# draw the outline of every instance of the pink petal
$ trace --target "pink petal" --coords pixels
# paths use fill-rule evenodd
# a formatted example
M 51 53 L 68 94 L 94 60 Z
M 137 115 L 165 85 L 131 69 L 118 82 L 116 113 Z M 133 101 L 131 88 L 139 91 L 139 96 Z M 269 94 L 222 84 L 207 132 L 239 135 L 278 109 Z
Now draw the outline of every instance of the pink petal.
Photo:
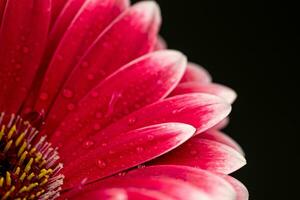
M 116 133 L 131 130 L 145 126 L 153 124 L 169 122 L 177 122 L 189 124 L 197 128 L 197 133 L 200 133 L 210 128 L 219 122 L 227 116 L 230 112 L 231 106 L 222 99 L 216 96 L 205 94 L 196 93 L 192 94 L 180 95 L 175 97 L 169 98 L 159 102 L 155 103 L 137 111 L 121 119 L 115 123 L 103 130 L 102 133 L 103 135 Z M 99 142 L 102 139 L 99 134 Z M 98 135 L 95 135 L 95 140 L 97 140 L 96 137 Z
M 154 49 L 157 50 L 162 50 L 167 49 L 167 44 L 165 40 L 160 36 L 158 36 L 157 39 L 157 41 L 156 41 Z
M 2 20 L 4 13 L 7 1 L 8 0 L 0 0 L 0 26 L 1 28 Z
M 65 5 L 68 1 L 69 0 L 52 0 L 51 5 L 52 3 L 51 8 L 51 19 L 52 17 L 51 22 L 51 26 L 52 26 L 61 12 Z
M 95 41 L 103 33 L 105 28 L 124 10 L 122 1 L 118 1 L 120 4 L 115 3 L 114 0 L 106 0 L 96 1 L 92 1 L 86 1 L 69 26 L 67 26 L 72 17 L 75 10 L 73 10 L 73 4 L 69 6 L 67 5 L 58 19 L 50 34 L 47 49 L 47 58 L 44 58 L 43 68 L 40 74 L 46 73 L 40 88 L 39 94 L 33 96 L 33 97 L 38 96 L 40 97 L 36 103 L 35 110 L 45 110 L 47 114 L 49 108 L 64 82 L 81 58 Z M 81 78 L 87 83 L 86 75 L 81 74 Z M 98 51 L 97 58 L 105 56 Z M 80 1 L 70 1 L 70 2 L 81 4 Z M 48 62 L 50 63 L 47 69 L 46 67 Z M 101 63 L 95 67 L 101 66 Z M 80 82 L 79 79 L 74 82 Z M 92 75 L 97 76 L 97 73 Z
M 52 144 L 64 143 L 61 149 L 61 156 L 64 151 L 67 154 L 71 151 L 78 154 L 85 154 L 88 150 L 83 148 L 79 148 L 81 141 L 89 137 L 96 145 L 100 145 L 110 138 L 116 136 L 120 133 L 136 129 L 155 124 L 171 122 L 177 122 L 189 124 L 197 128 L 197 133 L 200 133 L 211 127 L 227 116 L 230 111 L 230 105 L 228 104 L 218 97 L 206 94 L 191 94 L 189 95 L 177 96 L 173 98 L 167 99 L 148 106 L 137 111 L 117 121 L 101 131 L 102 128 L 100 119 L 97 123 L 91 123 L 93 130 L 87 132 L 83 125 L 90 123 L 89 119 L 82 118 L 81 120 L 77 120 L 76 115 L 71 116 L 69 120 L 66 119 L 58 129 L 51 139 Z M 75 137 L 80 140 L 70 140 L 71 137 Z M 97 115 L 97 112 L 93 115 Z M 70 156 L 69 159 L 73 159 Z
M 210 197 L 214 199 L 230 200 L 235 199 L 236 194 L 235 191 L 231 185 L 227 183 L 224 179 L 216 175 L 204 170 L 190 167 L 183 166 L 169 165 L 163 165 L 157 166 L 153 166 L 147 167 L 134 170 L 128 173 L 126 176 L 133 177 L 138 177 L 147 179 L 153 177 L 166 177 L 178 179 L 185 181 L 197 187 L 204 192 Z
M 204 68 L 199 65 L 193 63 L 189 63 L 187 67 L 186 73 L 185 74 L 181 81 L 182 82 L 194 82 L 205 83 L 209 83 L 213 80 L 212 79 L 209 73 Z
M 155 160 L 154 163 L 159 164 L 168 164 L 183 165 L 201 168 L 212 172 L 224 174 L 229 174 L 237 170 L 246 164 L 245 158 L 238 152 L 232 148 L 228 146 L 221 143 L 210 140 L 197 138 L 192 138 L 186 143 L 181 146 L 175 150 Z
M 97 131 L 126 115 L 146 105 L 157 101 L 167 96 L 179 82 L 185 70 L 186 58 L 180 53 L 176 51 L 158 51 L 144 56 L 130 63 L 119 70 L 93 89 L 78 105 L 76 109 L 64 120 L 64 122 L 58 130 L 65 133 L 63 135 L 53 136 L 52 141 L 56 141 L 63 142 L 63 139 L 73 142 L 69 140 L 68 136 L 85 137 L 95 132 L 95 126 L 99 127 Z M 76 105 L 76 99 L 74 100 L 75 93 L 81 88 L 68 90 L 71 96 L 65 96 L 69 93 L 64 93 L 59 97 L 60 101 L 55 104 L 45 128 L 48 131 L 52 132 L 53 128 L 60 124 L 64 116 L 71 110 L 69 105 Z M 67 146 L 66 142 L 64 147 L 63 152 Z M 71 143 L 76 146 L 79 144 Z M 78 121 L 82 122 L 79 125 Z M 75 147 L 71 146 L 72 150 Z
M 212 200 L 203 192 L 196 187 L 186 182 L 176 179 L 164 177 L 155 177 L 146 179 L 137 177 L 136 178 L 120 177 L 113 177 L 96 183 L 85 186 L 82 191 L 77 193 L 83 192 L 107 189 L 112 188 L 122 188 L 126 190 L 130 190 L 132 188 L 136 188 L 136 191 L 140 190 L 141 191 L 145 190 L 148 191 L 155 191 L 167 195 L 169 198 L 177 200 Z M 77 195 L 73 194 L 73 195 L 65 196 L 71 199 Z
M 225 128 L 229 123 L 230 122 L 229 117 L 228 117 L 224 119 L 213 127 L 210 129 L 216 130 L 220 130 Z
M 0 83 L 1 87 L 0 92 L 0 96 L 6 98 L 1 98 L 0 103 L 0 110 L 8 112 L 17 112 L 28 92 L 41 60 L 48 32 L 48 26 L 50 22 L 50 0 L 37 1 L 31 0 L 11 0 L 7 2 L 0 30 L 0 42 L 1 46 L 0 51 Z
M 219 131 L 215 130 L 209 130 L 198 136 L 200 138 L 212 140 L 226 145 L 231 147 L 240 153 L 244 156 L 245 154 L 240 145 L 229 136 Z
M 171 95 L 172 96 L 189 93 L 206 93 L 215 95 L 225 99 L 229 104 L 233 103 L 237 96 L 235 92 L 231 89 L 225 86 L 217 84 L 203 84 L 196 82 L 186 82 L 178 85 Z
M 75 200 L 77 199 L 81 200 L 82 199 L 91 199 L 112 200 L 174 200 L 174 198 L 172 198 L 160 192 L 155 191 L 142 188 L 138 188 L 130 187 L 128 188 L 113 188 L 103 189 L 87 192 L 81 192 L 75 193 L 76 195 L 68 193 L 67 194 L 67 195 L 63 194 L 61 199 L 69 199 L 71 198 Z
M 143 2 L 132 7 L 120 17 L 101 34 L 89 49 L 66 81 L 65 85 L 61 91 L 64 89 L 76 91 L 77 95 L 74 99 L 79 100 L 104 78 L 126 63 L 148 52 L 152 49 L 155 38 L 160 22 L 160 16 L 159 9 L 155 3 L 151 2 Z M 80 47 L 71 45 L 61 44 L 62 52 L 58 48 L 47 73 L 40 94 L 48 94 L 47 99 L 40 99 L 35 106 L 35 110 L 39 110 L 46 109 L 51 103 L 58 92 L 61 84 L 73 67 L 78 61 L 78 53 L 70 55 L 73 49 L 83 49 Z M 78 40 L 74 43 L 74 38 L 69 38 L 71 43 L 78 44 Z M 92 15 L 86 19 L 94 20 Z M 81 42 L 87 40 L 83 35 Z M 103 9 L 107 12 L 110 13 L 110 10 Z M 77 33 L 82 35 L 82 30 Z M 83 28 L 87 23 L 83 23 Z M 126 35 L 126 39 L 124 39 L 123 35 Z M 64 59 L 66 57 L 71 59 Z M 62 61 L 61 56 L 64 58 Z
M 64 158 L 67 156 L 75 156 L 69 153 L 61 156 L 64 164 L 63 173 L 65 175 L 64 188 L 69 188 L 79 184 L 83 178 L 87 178 L 89 182 L 105 177 L 138 165 L 157 157 L 173 149 L 184 142 L 194 134 L 195 129 L 189 125 L 177 123 L 169 123 L 167 124 L 160 124 L 138 129 L 128 132 L 119 133 L 116 137 L 111 137 L 110 135 L 109 139 L 100 145 L 93 145 L 91 140 L 82 141 L 83 145 L 90 143 L 91 145 L 85 147 L 90 150 L 85 154 L 81 155 L 75 155 L 76 159 L 69 162 L 64 162 Z
M 231 184 L 234 188 L 237 194 L 237 196 L 236 200 L 248 200 L 249 198 L 249 193 L 247 189 L 241 182 L 234 178 L 230 176 L 224 176 L 223 178 Z

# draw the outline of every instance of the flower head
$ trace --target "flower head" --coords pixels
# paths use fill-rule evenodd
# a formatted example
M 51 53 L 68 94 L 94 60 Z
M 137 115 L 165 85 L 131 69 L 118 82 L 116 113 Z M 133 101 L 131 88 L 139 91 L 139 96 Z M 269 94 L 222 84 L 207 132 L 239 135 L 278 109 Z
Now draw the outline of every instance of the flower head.
M 239 181 L 227 175 L 243 166 L 245 162 L 241 148 L 231 138 L 219 131 L 227 122 L 227 118 L 236 95 L 234 91 L 224 86 L 212 83 L 211 78 L 206 70 L 195 64 L 189 63 L 183 54 L 174 50 L 166 50 L 165 44 L 158 35 L 161 20 L 159 7 L 152 1 L 141 2 L 131 6 L 127 0 L 0 0 L 0 194 L 1 199 L 151 199 L 233 199 L 242 200 L 248 198 L 247 190 Z

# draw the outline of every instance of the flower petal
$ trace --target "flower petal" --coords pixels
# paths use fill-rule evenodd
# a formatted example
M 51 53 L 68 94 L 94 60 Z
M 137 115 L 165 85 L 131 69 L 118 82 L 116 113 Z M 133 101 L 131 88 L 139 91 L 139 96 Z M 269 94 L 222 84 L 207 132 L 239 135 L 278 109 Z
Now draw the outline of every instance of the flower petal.
M 181 81 L 182 82 L 194 82 L 205 83 L 209 83 L 213 80 L 212 79 L 209 73 L 204 68 L 199 65 L 193 63 L 189 63 L 187 67 L 187 68 L 186 72 Z
M 25 97 L 28 93 L 41 60 L 45 45 L 46 39 L 48 32 L 48 26 L 50 22 L 50 0 L 37 1 L 33 0 L 11 0 L 7 2 L 0 30 L 0 42 L 1 46 L 0 51 L 0 83 L 1 87 L 0 92 L 0 96 L 6 98 L 1 98 L 0 103 L 0 110 L 8 112 L 17 112 L 23 102 Z
M 121 133 L 155 124 L 172 122 L 176 122 L 189 124 L 197 128 L 197 134 L 202 132 L 214 125 L 227 116 L 230 111 L 230 105 L 225 102 L 221 98 L 206 94 L 191 94 L 189 95 L 177 96 L 163 101 L 152 104 L 116 121 L 102 131 L 101 120 L 95 123 L 91 123 L 92 127 L 89 125 L 87 130 L 94 128 L 90 131 L 86 131 L 83 127 L 84 124 L 89 124 L 89 118 L 84 121 L 78 121 L 76 115 L 72 116 L 69 121 L 66 119 L 51 138 L 52 145 L 53 144 L 63 143 L 60 153 L 65 153 L 67 154 L 71 151 L 78 154 L 85 154 L 88 150 L 77 147 L 80 146 L 80 140 L 70 140 L 71 137 L 75 137 L 82 140 L 88 137 L 97 145 L 99 145 L 107 140 L 111 137 L 113 137 Z M 73 160 L 70 156 L 68 159 Z M 103 118 L 101 114 L 99 118 Z M 93 115 L 97 115 L 97 112 Z
M 122 188 L 128 190 L 132 188 L 136 188 L 136 192 L 139 188 L 140 191 L 146 190 L 155 191 L 167 195 L 169 198 L 177 200 L 212 200 L 203 192 L 196 187 L 186 182 L 176 179 L 164 177 L 155 177 L 147 179 L 138 177 L 134 178 L 122 177 L 114 177 L 92 184 L 87 185 L 79 192 L 84 192 L 100 190 L 112 188 Z M 73 192 L 73 194 L 69 196 L 65 195 L 65 197 L 72 199 L 77 194 Z
M 167 49 L 167 44 L 165 40 L 160 36 L 159 37 L 158 35 L 157 40 L 155 44 L 154 50 L 162 50 Z
M 233 103 L 237 96 L 235 92 L 231 89 L 225 86 L 217 84 L 203 84 L 196 82 L 186 82 L 178 85 L 171 95 L 172 96 L 189 93 L 206 93 L 215 95 L 225 99 L 229 104 Z
M 93 146 L 93 144 L 85 147 L 89 149 L 88 153 L 80 155 L 72 155 L 68 152 L 69 155 L 62 155 L 60 154 L 65 165 L 63 169 L 63 173 L 65 176 L 64 188 L 72 187 L 79 184 L 83 178 L 87 178 L 89 183 L 90 182 L 97 180 L 138 165 L 157 157 L 173 149 L 184 142 L 194 134 L 195 130 L 193 127 L 185 124 L 175 123 L 169 123 L 165 124 L 160 124 L 138 129 L 128 132 L 121 133 L 114 137 L 109 137 L 109 139 L 100 145 Z M 76 156 L 76 160 L 73 159 L 72 162 L 64 162 L 65 156 Z M 87 140 L 82 142 L 83 145 L 93 142 L 92 140 Z
M 158 164 L 169 164 L 182 165 L 196 167 L 210 171 L 216 173 L 229 174 L 237 170 L 246 164 L 246 160 L 241 154 L 230 147 L 221 143 L 210 140 L 198 138 L 193 138 L 178 148 L 159 158 L 152 162 Z
M 245 154 L 240 145 L 229 136 L 219 131 L 215 130 L 209 130 L 198 136 L 200 138 L 212 140 L 226 145 L 231 147 L 240 153 L 244 156 Z
M 213 199 L 231 200 L 235 199 L 236 195 L 235 191 L 231 185 L 226 181 L 222 178 L 216 175 L 204 170 L 185 166 L 167 165 L 162 165 L 158 166 L 154 165 L 149 167 L 142 168 L 130 171 L 126 176 L 133 177 L 138 177 L 147 179 L 153 177 L 166 177 L 178 179 L 185 181 L 197 187 L 207 194 L 207 195 Z
M 70 192 L 66 194 L 62 194 L 62 199 L 68 199 L 72 198 L 73 200 L 80 199 L 78 200 L 85 199 L 90 199 L 94 200 L 98 199 L 105 200 L 154 200 L 174 200 L 174 198 L 172 198 L 160 192 L 153 190 L 146 189 L 142 188 L 128 187 L 126 188 L 109 188 L 103 189 L 87 192 L 80 192 L 75 195 L 70 194 Z
M 96 132 L 124 116 L 146 105 L 157 101 L 165 97 L 170 93 L 180 80 L 185 70 L 186 59 L 184 55 L 176 51 L 158 51 L 144 56 L 130 63 L 119 70 L 109 77 L 99 85 L 94 88 L 78 105 L 74 111 L 68 115 L 64 122 L 58 129 L 59 132 L 64 132 L 64 135 L 52 136 L 52 142 L 58 141 L 61 142 L 65 141 L 64 148 L 60 151 L 64 151 L 67 146 L 67 142 L 71 142 L 76 146 L 78 145 L 69 140 L 69 136 L 78 137 L 86 137 L 95 132 L 95 126 L 99 127 Z M 45 128 L 47 131 L 52 132 L 53 128 L 60 124 L 63 118 L 70 110 L 69 105 L 76 105 L 76 99 L 74 100 L 75 92 L 81 89 L 79 88 L 73 90 L 69 90 L 73 96 L 66 96 L 65 92 L 61 97 L 59 103 L 55 104 Z M 79 125 L 78 121 L 82 122 Z M 72 150 L 75 147 L 71 146 Z
M 230 176 L 224 176 L 223 178 L 231 184 L 234 188 L 237 194 L 237 196 L 236 200 L 248 200 L 249 198 L 249 193 L 247 189 L 241 182 L 234 178 Z
M 210 129 L 215 130 L 219 130 L 223 129 L 228 125 L 230 121 L 229 117 L 227 117 L 221 121 L 213 127 Z
M 78 13 L 69 26 L 64 25 L 69 23 L 69 10 L 72 16 L 73 8 L 72 4 L 69 9 L 68 4 L 63 11 L 51 33 L 50 34 L 47 49 L 47 57 L 44 58 L 43 69 L 38 73 L 46 75 L 40 77 L 44 80 L 42 80 L 41 86 L 37 85 L 40 89 L 36 89 L 38 94 L 32 95 L 34 99 L 39 95 L 34 109 L 38 111 L 43 110 L 47 113 L 50 106 L 63 85 L 64 82 L 82 57 L 98 37 L 102 37 L 100 33 L 103 33 L 109 24 L 121 13 L 124 8 L 122 8 L 123 4 L 116 4 L 114 0 L 106 0 L 96 1 L 86 1 Z M 97 59 L 104 54 L 99 53 Z M 84 81 L 88 82 L 87 78 L 84 76 Z M 72 83 L 74 84 L 80 81 L 78 80 Z M 32 103 L 30 99 L 28 103 Z M 76 2 L 80 3 L 80 1 L 73 1 Z M 66 31 L 64 30 L 68 27 Z
M 4 13 L 7 1 L 8 0 L 0 0 L 0 26 L 1 28 L 2 20 Z

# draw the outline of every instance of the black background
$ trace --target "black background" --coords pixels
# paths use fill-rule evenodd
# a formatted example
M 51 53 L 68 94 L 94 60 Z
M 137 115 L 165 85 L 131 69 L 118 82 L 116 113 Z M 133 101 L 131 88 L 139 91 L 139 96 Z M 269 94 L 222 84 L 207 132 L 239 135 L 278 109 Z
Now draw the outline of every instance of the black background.
M 296 32 L 297 25 L 299 27 L 296 6 L 274 2 L 269 3 L 262 1 L 243 1 L 239 2 L 229 1 L 199 0 L 182 1 L 166 0 L 157 0 L 162 10 L 163 20 L 161 35 L 167 40 L 169 48 L 179 50 L 185 53 L 191 61 L 198 63 L 206 67 L 213 76 L 214 81 L 227 85 L 235 89 L 239 96 L 233 107 L 233 111 L 231 115 L 231 124 L 225 131 L 242 145 L 246 153 L 248 164 L 233 175 L 239 179 L 248 187 L 250 194 L 250 199 L 258 200 L 271 199 L 299 199 L 292 195 L 299 192 L 298 174 L 299 170 L 297 162 L 299 161 L 297 138 L 298 132 L 297 96 L 300 90 L 297 86 L 299 78 L 297 73 L 299 52 L 298 48 L 299 36 Z

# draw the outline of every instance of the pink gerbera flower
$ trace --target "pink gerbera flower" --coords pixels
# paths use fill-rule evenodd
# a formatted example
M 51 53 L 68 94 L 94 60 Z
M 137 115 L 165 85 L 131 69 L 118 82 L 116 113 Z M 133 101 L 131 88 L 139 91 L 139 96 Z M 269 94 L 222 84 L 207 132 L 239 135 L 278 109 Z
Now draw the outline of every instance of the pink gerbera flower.
M 230 138 L 218 130 L 226 125 L 226 117 L 236 96 L 232 90 L 224 86 L 211 83 L 211 78 L 205 70 L 194 64 L 187 63 L 185 56 L 176 50 L 165 50 L 165 45 L 157 35 L 161 20 L 158 6 L 153 2 L 142 2 L 130 7 L 128 0 L 0 0 L 0 199 L 164 199 L 243 200 L 248 198 L 248 191 L 239 181 L 227 175 L 243 166 L 245 162 L 241 148 Z

